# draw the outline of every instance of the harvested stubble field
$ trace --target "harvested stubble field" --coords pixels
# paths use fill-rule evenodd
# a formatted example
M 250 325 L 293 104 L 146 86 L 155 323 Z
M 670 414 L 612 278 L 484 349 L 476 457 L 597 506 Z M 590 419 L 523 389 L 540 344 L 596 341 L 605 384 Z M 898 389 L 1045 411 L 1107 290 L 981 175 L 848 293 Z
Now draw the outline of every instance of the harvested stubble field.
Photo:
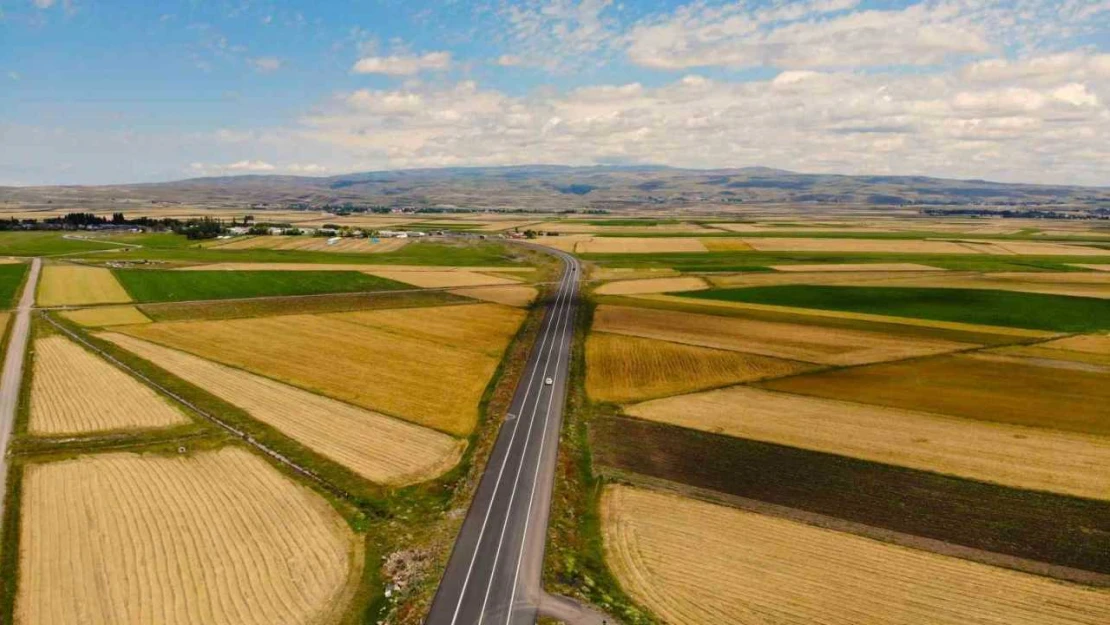
M 30 412 L 28 431 L 35 435 L 83 434 L 96 431 L 168 427 L 189 422 L 188 418 L 157 393 L 116 367 L 63 336 L 54 335 L 38 338 L 34 343 Z
M 985 241 L 953 241 L 910 239 L 858 239 L 762 237 L 744 239 L 754 250 L 762 252 L 830 252 L 863 253 L 931 254 L 1037 255 L 1042 256 L 1090 256 L 1107 255 L 1107 251 L 1091 247 L 1050 243 L 1034 243 Z
M 473 303 L 472 300 L 451 294 L 445 291 L 420 291 L 400 290 L 387 292 L 335 294 L 306 297 L 218 300 L 194 302 L 149 304 L 140 307 L 140 311 L 155 321 L 216 320 L 279 315 L 310 314 L 364 310 L 437 306 Z
M 215 249 L 228 250 L 240 250 L 263 249 L 309 251 L 347 253 L 365 253 L 370 254 L 396 251 L 408 243 L 408 239 L 381 239 L 376 243 L 369 239 L 360 239 L 350 238 L 341 240 L 329 245 L 328 238 L 303 236 L 258 236 L 246 238 L 235 239 L 230 242 L 213 246 Z
M 589 424 L 594 464 L 603 474 L 615 469 L 622 475 L 631 473 L 821 515 L 872 528 L 881 536 L 893 531 L 907 537 L 922 537 L 969 548 L 1110 575 L 1110 563 L 1105 556 L 1110 547 L 1110 502 L 1021 489 L 798 448 L 704 432 L 666 424 L 621 417 L 603 417 Z M 911 538 L 905 544 L 951 553 L 947 547 Z M 1053 570 L 1036 569 L 1049 576 Z
M 587 376 L 586 387 L 588 395 L 596 401 L 627 402 L 688 392 L 701 389 L 792 374 L 812 367 L 806 364 L 752 354 L 614 334 L 595 332 L 589 336 L 586 347 Z
M 507 286 L 486 286 L 472 287 L 450 290 L 451 294 L 504 305 L 523 308 L 530 306 L 538 295 L 538 290 L 532 286 L 514 285 Z
M 286 479 L 263 460 L 235 447 L 184 457 L 172 457 L 123 453 L 103 454 L 28 466 L 24 472 L 20 552 L 20 579 L 15 623 L 44 625 L 139 623 L 236 625 L 315 624 L 334 620 L 344 611 L 361 568 L 361 552 L 355 536 L 329 504 L 313 492 Z
M 594 291 L 598 295 L 625 295 L 651 293 L 658 293 L 702 290 L 710 287 L 703 279 L 696 277 L 672 277 L 668 278 L 638 279 L 617 281 L 601 285 Z
M 423 288 L 463 287 L 493 285 L 515 285 L 520 283 L 515 280 L 468 271 L 427 271 L 423 272 L 411 271 L 386 271 L 369 272 L 374 276 Z
M 246 411 L 255 419 L 273 427 L 298 442 L 376 483 L 392 485 L 402 485 L 429 479 L 455 466 L 465 444 L 445 434 L 324 397 L 266 378 L 121 334 L 103 334 L 99 336 Z
M 1049 366 L 1038 359 L 1000 358 L 967 354 L 850 368 L 769 381 L 763 386 L 773 390 L 989 421 L 1099 435 L 1110 435 L 1110 374 Z
M 626 407 L 625 412 L 636 417 L 706 431 L 997 483 L 1018 488 L 1041 490 L 1091 498 L 1110 499 L 1110 438 L 983 422 L 934 414 L 772 392 L 748 387 L 735 387 L 656 400 Z
M 848 365 L 943 353 L 969 347 L 966 343 L 941 340 L 892 336 L 877 332 L 786 323 L 646 308 L 604 305 L 597 307 L 593 327 L 595 331 L 636 336 L 823 364 Z
M 574 248 L 575 253 L 588 254 L 642 254 L 665 253 L 703 252 L 709 251 L 700 239 L 694 238 L 676 238 L 670 237 L 658 238 L 604 237 L 596 237 L 589 240 L 580 241 Z
M 137 269 L 116 271 L 116 275 L 137 302 L 162 302 L 261 297 L 308 295 L 332 293 L 385 291 L 405 288 L 401 283 L 355 271 L 342 272 L 328 271 L 306 272 L 264 271 L 242 272 L 220 271 L 190 271 Z
M 759 624 L 891 625 L 913 623 L 944 625 L 1026 624 L 1031 625 L 1097 625 L 1110 620 L 1110 594 L 1035 576 L 879 542 L 861 537 L 673 495 L 624 486 L 610 486 L 602 495 L 601 510 L 605 550 L 609 563 L 627 591 L 669 623 L 678 625 Z
M 60 315 L 83 326 L 96 327 L 148 323 L 152 321 L 134 306 L 106 306 L 61 312 Z
M 358 313 L 350 319 L 327 315 L 295 315 L 215 321 L 168 322 L 126 327 L 124 333 L 269 377 L 360 406 L 459 436 L 466 436 L 476 424 L 479 400 L 507 345 L 525 315 L 522 310 L 489 304 L 476 304 L 473 311 L 453 306 Z M 380 323 L 372 316 L 381 313 Z
M 1110 334 L 1094 334 L 1090 335 L 1083 335 L 1063 338 L 1041 344 L 1041 347 L 1063 350 L 1082 352 L 1101 355 L 1110 355 Z
M 1062 332 L 1087 332 L 1110 328 L 1110 301 L 1096 298 L 996 290 L 977 289 L 880 286 L 811 286 L 784 285 L 733 289 L 718 289 L 683 294 L 689 298 L 772 305 L 799 308 L 810 308 L 974 324 L 1013 327 Z
M 110 270 L 103 268 L 68 265 L 48 265 L 43 268 L 38 287 L 37 302 L 39 306 L 87 305 L 131 302 L 132 298 L 116 279 Z
M 1066 367 L 1074 366 L 1067 363 L 1084 363 L 1095 367 L 1085 367 L 1081 366 L 1077 368 L 1095 371 L 1100 370 L 1110 373 L 1110 353 L 1093 353 L 1086 351 L 1070 350 L 1051 347 L 1046 344 L 1038 344 L 1026 346 L 1015 346 L 996 348 L 983 353 L 988 353 L 1032 359 L 1040 360 L 1041 365 Z
M 675 270 L 667 268 L 611 268 L 599 266 L 589 266 L 588 271 L 589 279 L 602 281 L 619 280 L 656 279 L 674 277 L 680 275 Z

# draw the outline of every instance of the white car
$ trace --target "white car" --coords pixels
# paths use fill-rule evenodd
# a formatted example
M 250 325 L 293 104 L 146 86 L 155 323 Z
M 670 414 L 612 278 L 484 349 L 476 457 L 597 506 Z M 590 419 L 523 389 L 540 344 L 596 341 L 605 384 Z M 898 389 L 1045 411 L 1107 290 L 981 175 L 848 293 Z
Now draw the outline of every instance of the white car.
M 547 379 L 546 377 L 545 384 L 548 385 L 552 385 L 553 383 L 553 378 L 549 377 Z

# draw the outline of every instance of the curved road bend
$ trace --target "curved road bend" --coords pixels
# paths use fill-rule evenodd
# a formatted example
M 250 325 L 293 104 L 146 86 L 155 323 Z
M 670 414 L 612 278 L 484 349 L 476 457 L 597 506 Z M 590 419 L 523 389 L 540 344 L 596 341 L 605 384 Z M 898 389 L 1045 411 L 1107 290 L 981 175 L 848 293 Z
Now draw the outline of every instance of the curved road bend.
M 4 509 L 4 496 L 6 492 L 8 467 L 7 451 L 16 413 L 23 373 L 24 359 L 28 338 L 31 312 L 34 305 L 35 293 L 42 260 L 35 258 L 32 262 L 31 268 L 14 318 L 6 355 L 4 359 L 2 375 L 0 379 L 0 522 L 2 522 Z
M 563 273 L 522 376 L 456 543 L 425 622 L 431 625 L 530 625 L 535 623 L 541 603 L 552 603 L 543 596 L 541 575 L 559 437 L 566 396 L 567 372 L 572 344 L 580 265 L 572 255 L 547 249 L 564 260 Z M 587 611 L 575 623 L 602 623 L 601 617 Z

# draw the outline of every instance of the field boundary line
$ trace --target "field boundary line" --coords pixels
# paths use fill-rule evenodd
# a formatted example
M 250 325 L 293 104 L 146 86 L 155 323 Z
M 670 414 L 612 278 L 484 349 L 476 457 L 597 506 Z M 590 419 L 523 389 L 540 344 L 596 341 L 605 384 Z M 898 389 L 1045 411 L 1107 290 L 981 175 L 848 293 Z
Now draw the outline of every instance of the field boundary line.
M 258 441 L 254 437 L 206 411 L 124 363 L 55 320 L 48 314 L 40 315 L 57 329 L 108 361 L 178 402 L 192 411 L 259 451 L 317 484 L 329 492 L 345 500 L 352 500 L 352 495 L 311 470 L 293 461 L 284 455 Z

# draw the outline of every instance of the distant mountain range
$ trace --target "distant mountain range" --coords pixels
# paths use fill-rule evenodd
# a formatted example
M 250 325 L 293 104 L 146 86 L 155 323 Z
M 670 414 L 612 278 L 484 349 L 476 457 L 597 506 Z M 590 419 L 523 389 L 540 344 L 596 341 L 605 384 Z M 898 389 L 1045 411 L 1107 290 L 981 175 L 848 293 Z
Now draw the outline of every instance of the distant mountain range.
M 564 210 L 571 209 L 617 209 L 637 206 L 684 207 L 765 203 L 946 206 L 986 205 L 1040 207 L 1072 206 L 1079 208 L 1110 207 L 1110 187 L 1032 185 L 908 176 L 857 176 L 798 173 L 761 167 L 712 170 L 693 170 L 651 166 L 627 167 L 512 166 L 500 167 L 420 169 L 361 173 L 327 177 L 272 176 L 256 175 L 199 178 L 165 183 L 102 186 L 0 187 L 0 202 L 102 205 L 141 202 L 218 205 L 318 206 L 350 203 L 356 205 Z

